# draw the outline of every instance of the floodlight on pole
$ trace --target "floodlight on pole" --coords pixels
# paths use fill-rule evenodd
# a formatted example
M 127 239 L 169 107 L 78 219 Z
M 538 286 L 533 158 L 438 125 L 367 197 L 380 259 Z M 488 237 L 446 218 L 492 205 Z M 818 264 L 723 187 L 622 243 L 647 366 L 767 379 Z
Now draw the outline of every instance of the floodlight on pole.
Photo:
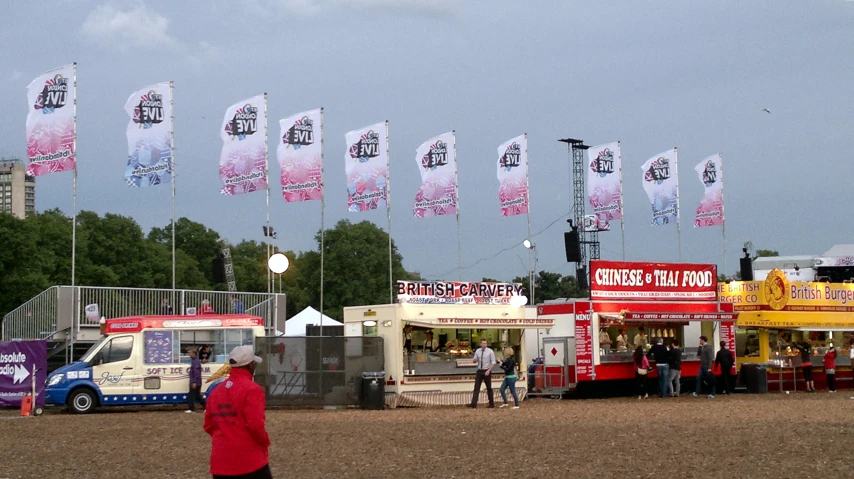
M 268 266 L 271 271 L 276 274 L 281 274 L 285 272 L 289 266 L 289 260 L 284 254 L 280 253 L 276 253 L 268 258 Z

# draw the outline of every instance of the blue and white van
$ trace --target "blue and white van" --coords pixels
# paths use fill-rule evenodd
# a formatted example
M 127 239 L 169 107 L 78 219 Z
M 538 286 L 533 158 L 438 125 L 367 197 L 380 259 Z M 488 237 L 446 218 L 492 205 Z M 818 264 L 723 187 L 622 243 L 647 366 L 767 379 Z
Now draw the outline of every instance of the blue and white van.
M 205 397 L 216 384 L 204 381 L 227 363 L 228 352 L 240 345 L 254 345 L 256 337 L 264 335 L 263 318 L 246 315 L 205 315 L 201 316 L 138 316 L 106 320 L 103 337 L 77 361 L 56 370 L 47 378 L 46 403 L 52 405 L 65 405 L 74 413 L 89 413 L 99 406 L 117 406 L 186 403 L 189 389 L 189 349 L 206 347 L 202 355 L 202 393 Z

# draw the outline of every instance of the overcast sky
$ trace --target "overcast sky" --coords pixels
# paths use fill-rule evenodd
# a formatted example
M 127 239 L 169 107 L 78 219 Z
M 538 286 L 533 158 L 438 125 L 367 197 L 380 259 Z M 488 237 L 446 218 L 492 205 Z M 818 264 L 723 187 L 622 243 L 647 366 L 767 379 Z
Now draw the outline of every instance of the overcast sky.
M 382 120 L 390 121 L 392 233 L 408 268 L 432 279 L 457 279 L 456 225 L 453 217 L 413 218 L 411 204 L 420 184 L 414 149 L 426 138 L 454 129 L 457 133 L 463 258 L 464 270 L 465 281 L 488 276 L 506 280 L 526 273 L 526 217 L 500 217 L 495 166 L 497 145 L 525 131 L 529 134 L 531 221 L 539 256 L 538 269 L 568 274 L 574 271 L 564 258 L 563 234 L 572 204 L 569 154 L 558 138 L 575 137 L 590 145 L 622 141 L 626 252 L 628 260 L 678 261 L 676 226 L 650 227 L 651 208 L 641 185 L 641 164 L 657 153 L 678 146 L 684 261 L 724 263 L 721 227 L 693 229 L 693 217 L 703 189 L 693 169 L 700 160 L 719 151 L 724 157 L 728 270 L 733 272 L 744 240 L 786 254 L 820 254 L 836 243 L 854 243 L 851 216 L 854 170 L 854 1 L 629 1 L 277 0 L 185 2 L 3 1 L 0 24 L 0 108 L 5 120 L 0 128 L 0 155 L 25 155 L 26 86 L 38 73 L 78 61 L 78 129 L 79 209 L 132 216 L 145 229 L 169 224 L 170 187 L 131 189 L 121 179 L 127 162 L 125 101 L 136 88 L 162 81 L 175 80 L 175 132 L 178 214 L 206 224 L 232 241 L 263 239 L 264 193 L 222 197 L 218 178 L 219 128 L 227 106 L 258 93 L 268 92 L 271 140 L 278 134 L 278 119 L 306 109 L 325 107 L 327 226 L 343 219 L 372 221 L 386 229 L 386 212 L 347 213 L 344 168 L 344 132 Z M 272 216 L 281 249 L 315 250 L 313 237 L 320 225 L 320 202 L 283 203 L 274 146 L 271 142 Z M 71 172 L 37 178 L 37 209 L 58 208 L 71 214 Z M 616 222 L 612 231 L 601 234 L 603 259 L 621 259 L 620 230 Z

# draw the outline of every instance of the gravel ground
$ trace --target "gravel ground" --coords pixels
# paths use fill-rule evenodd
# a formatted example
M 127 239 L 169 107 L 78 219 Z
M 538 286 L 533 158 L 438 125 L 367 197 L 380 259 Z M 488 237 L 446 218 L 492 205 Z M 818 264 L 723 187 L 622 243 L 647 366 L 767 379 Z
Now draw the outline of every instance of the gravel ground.
M 650 478 L 654 477 L 703 478 L 759 478 L 802 477 L 845 478 L 854 476 L 850 453 L 854 447 L 853 403 L 848 394 L 792 394 L 706 398 L 650 399 L 528 400 L 520 410 L 447 408 L 374 411 L 269 410 L 268 427 L 273 444 L 269 455 L 275 478 L 470 478 L 487 476 L 525 478 Z M 115 409 L 82 417 L 53 410 L 38 418 L 18 418 L 10 411 L 0 412 L 0 478 L 203 478 L 207 476 L 209 438 L 201 429 L 203 414 L 188 415 L 177 409 Z

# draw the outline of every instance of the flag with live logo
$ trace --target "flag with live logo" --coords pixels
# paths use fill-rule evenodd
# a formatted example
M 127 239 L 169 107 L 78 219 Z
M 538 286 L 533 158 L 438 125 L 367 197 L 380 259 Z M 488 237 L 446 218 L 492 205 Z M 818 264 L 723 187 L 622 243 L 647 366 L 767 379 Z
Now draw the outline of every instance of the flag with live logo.
M 220 130 L 223 147 L 221 152 L 219 173 L 222 184 L 221 194 L 226 195 L 233 195 L 267 190 L 267 126 L 266 93 L 236 103 L 227 109 Z

